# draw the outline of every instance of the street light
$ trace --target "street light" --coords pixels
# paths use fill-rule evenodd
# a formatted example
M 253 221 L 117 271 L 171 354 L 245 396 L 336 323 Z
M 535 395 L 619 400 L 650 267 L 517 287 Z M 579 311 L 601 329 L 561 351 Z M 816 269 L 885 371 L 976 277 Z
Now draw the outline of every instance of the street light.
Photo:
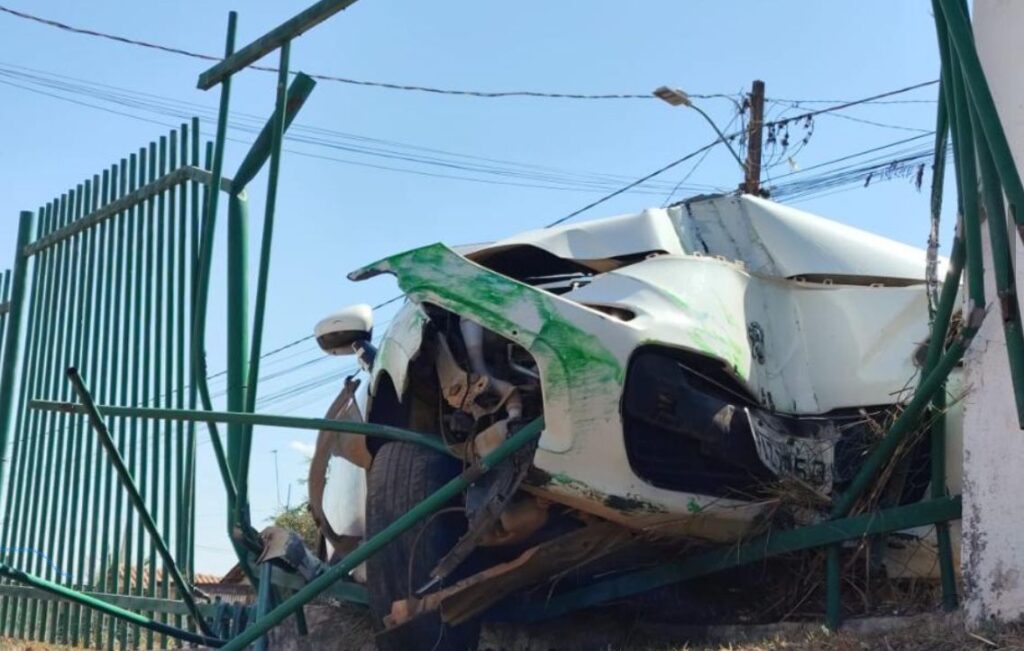
M 654 95 L 673 106 L 678 106 L 683 105 L 688 106 L 692 106 L 691 101 L 686 93 L 680 89 L 676 89 L 665 86 L 661 86 L 653 91 Z
M 682 90 L 665 86 L 661 86 L 653 91 L 653 95 L 664 101 L 672 106 L 685 106 L 694 110 L 700 114 L 711 126 L 719 137 L 719 141 L 725 144 L 725 145 L 742 170 L 746 175 L 747 168 L 746 164 L 741 160 L 732 147 L 727 138 L 714 122 L 710 116 L 692 102 L 687 94 Z

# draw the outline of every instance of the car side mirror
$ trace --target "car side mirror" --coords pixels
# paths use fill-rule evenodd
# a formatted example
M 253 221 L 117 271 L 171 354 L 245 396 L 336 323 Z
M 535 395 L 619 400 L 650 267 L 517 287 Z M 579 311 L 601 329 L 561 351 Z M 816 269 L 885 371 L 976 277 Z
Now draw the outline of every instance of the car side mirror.
M 372 335 L 373 319 L 372 308 L 366 304 L 357 304 L 345 308 L 323 319 L 315 326 L 314 333 L 317 341 L 322 350 L 331 355 L 348 355 L 357 354 L 359 350 L 369 345 Z

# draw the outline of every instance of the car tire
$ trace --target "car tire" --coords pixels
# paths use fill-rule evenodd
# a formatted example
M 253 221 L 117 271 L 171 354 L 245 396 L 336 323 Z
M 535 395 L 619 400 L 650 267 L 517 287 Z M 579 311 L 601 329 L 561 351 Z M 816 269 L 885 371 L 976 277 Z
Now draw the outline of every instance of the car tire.
M 429 573 L 465 532 L 466 520 L 460 509 L 438 512 L 405 532 L 368 559 L 366 565 L 370 609 L 378 627 L 391 610 L 393 602 L 404 599 L 429 580 Z M 368 474 L 366 513 L 367 538 L 381 531 L 461 472 L 458 460 L 418 444 L 403 442 L 389 442 L 378 449 Z M 419 617 L 393 630 L 381 632 L 376 639 L 380 651 L 404 651 L 420 649 L 427 651 L 475 651 L 481 630 L 478 620 L 456 627 L 445 626 L 436 614 Z

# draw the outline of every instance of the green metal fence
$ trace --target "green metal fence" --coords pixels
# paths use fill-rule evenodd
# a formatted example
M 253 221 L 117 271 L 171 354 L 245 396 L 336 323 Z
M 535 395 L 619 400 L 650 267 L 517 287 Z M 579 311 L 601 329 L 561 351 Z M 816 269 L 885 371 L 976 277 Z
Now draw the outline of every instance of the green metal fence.
M 0 420 L 9 420 L 11 439 L 3 446 L 6 424 L 0 422 L 0 450 L 10 450 L 1 475 L 5 483 L 0 555 L 6 565 L 76 590 L 167 600 L 180 599 L 167 565 L 158 559 L 158 541 L 148 533 L 84 417 L 76 414 L 30 411 L 30 399 L 64 400 L 73 397 L 64 370 L 73 365 L 92 381 L 97 396 L 105 402 L 157 407 L 195 408 L 196 396 L 190 334 L 201 203 L 213 177 L 200 164 L 199 123 L 194 119 L 75 186 L 32 213 L 22 214 L 15 273 L 22 271 L 22 337 L 8 326 L 9 307 L 0 316 L 0 335 L 8 330 L 7 358 L 13 366 L 15 348 L 20 346 L 21 362 L 1 376 Z M 186 423 L 153 423 L 123 418 L 105 419 L 150 514 L 186 576 L 192 574 L 194 534 L 195 427 Z M 0 584 L 0 633 L 22 639 L 103 647 L 153 645 L 153 632 L 121 624 L 72 604 L 28 597 L 5 590 L 7 583 Z M 3 275 L 3 303 L 8 306 L 12 281 L 10 273 Z M 181 615 L 159 614 L 164 623 L 181 623 Z
M 282 136 L 316 84 L 300 72 L 289 81 L 290 39 L 348 6 L 355 0 L 322 0 L 239 51 L 234 53 L 235 13 L 230 14 L 225 60 L 203 75 L 203 88 L 221 86 L 216 142 L 207 142 L 201 168 L 199 124 L 194 120 L 66 192 L 34 213 L 22 213 L 9 299 L 3 304 L 11 325 L 0 352 L 0 452 L 8 451 L 9 463 L 0 467 L 4 524 L 0 537 L 0 636 L 110 648 L 166 646 L 170 637 L 211 645 L 241 631 L 242 616 L 225 627 L 223 607 L 199 603 L 192 589 L 196 424 L 101 413 L 92 401 L 139 409 L 212 410 L 205 356 L 206 318 L 220 194 L 227 194 L 227 406 L 252 410 L 256 392 Z M 264 569 L 276 588 L 261 585 L 252 565 L 262 546 L 250 522 L 247 485 L 251 424 L 229 423 L 225 447 L 214 421 L 207 421 L 211 445 L 224 485 L 228 510 L 226 531 L 243 568 L 268 609 L 283 586 L 289 593 L 302 585 Z M 222 178 L 231 75 L 273 50 L 280 50 L 281 61 L 273 114 L 239 165 L 233 181 Z M 254 314 L 249 330 L 246 186 L 269 160 L 269 179 Z M 365 591 L 343 583 L 331 589 L 336 596 L 365 603 Z M 69 405 L 73 391 L 84 410 L 30 408 L 41 403 Z

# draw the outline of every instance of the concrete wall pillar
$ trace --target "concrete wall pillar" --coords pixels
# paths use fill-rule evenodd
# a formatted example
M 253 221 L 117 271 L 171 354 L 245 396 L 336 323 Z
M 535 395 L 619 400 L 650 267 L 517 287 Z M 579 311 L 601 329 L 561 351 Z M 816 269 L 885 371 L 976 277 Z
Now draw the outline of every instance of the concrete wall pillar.
M 964 403 L 963 495 L 964 499 L 962 566 L 964 581 L 964 604 L 969 627 L 992 621 L 1008 622 L 1024 617 L 1024 431 L 1019 430 L 991 265 L 986 265 L 986 296 L 990 311 L 966 358 L 966 384 L 969 390 Z M 1024 54 L 1024 40 L 1019 36 L 1024 24 L 1024 2 L 1017 0 L 975 0 L 973 21 L 979 54 L 1018 168 L 1024 170 Z M 1008 236 L 1016 248 L 1014 259 L 1018 289 L 1024 288 L 1021 244 L 1013 229 Z M 987 228 L 994 226 L 986 221 L 983 234 L 986 260 L 992 260 Z

